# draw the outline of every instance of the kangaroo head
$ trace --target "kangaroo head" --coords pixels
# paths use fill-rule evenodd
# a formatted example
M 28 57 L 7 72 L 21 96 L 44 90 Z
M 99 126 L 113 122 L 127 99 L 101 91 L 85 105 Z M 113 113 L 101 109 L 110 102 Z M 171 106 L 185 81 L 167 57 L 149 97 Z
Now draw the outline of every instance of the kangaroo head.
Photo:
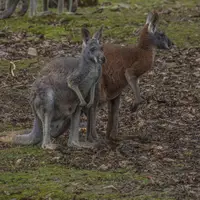
M 105 61 L 105 57 L 104 55 L 102 46 L 100 41 L 102 36 L 103 28 L 102 26 L 93 36 L 94 37 L 90 37 L 90 33 L 87 28 L 82 28 L 82 35 L 83 41 L 82 48 L 82 52 L 84 56 L 84 58 L 92 62 L 97 63 L 103 64 Z
M 174 45 L 172 41 L 166 36 L 164 32 L 160 31 L 157 30 L 158 23 L 159 19 L 158 13 L 154 11 L 153 13 L 151 12 L 148 14 L 146 22 L 146 26 L 145 27 L 147 31 L 148 37 L 148 39 L 151 44 L 159 49 L 168 49 L 172 47 Z
M 160 31 L 161 32 L 157 31 L 154 33 L 154 35 L 152 39 L 154 43 L 155 46 L 159 49 L 170 49 L 174 44 L 165 34 L 164 32 Z

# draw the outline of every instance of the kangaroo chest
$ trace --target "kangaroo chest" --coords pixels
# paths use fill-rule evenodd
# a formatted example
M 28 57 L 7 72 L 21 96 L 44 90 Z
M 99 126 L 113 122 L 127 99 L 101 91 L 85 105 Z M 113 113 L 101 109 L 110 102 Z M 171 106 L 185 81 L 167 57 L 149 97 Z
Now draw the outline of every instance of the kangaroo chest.
M 92 86 L 93 86 L 97 83 L 99 78 L 100 78 L 101 74 L 101 67 L 99 64 L 98 66 L 93 68 L 89 70 L 89 72 L 80 84 L 80 86 L 79 87 L 82 92 L 84 97 L 86 97 L 88 93 Z

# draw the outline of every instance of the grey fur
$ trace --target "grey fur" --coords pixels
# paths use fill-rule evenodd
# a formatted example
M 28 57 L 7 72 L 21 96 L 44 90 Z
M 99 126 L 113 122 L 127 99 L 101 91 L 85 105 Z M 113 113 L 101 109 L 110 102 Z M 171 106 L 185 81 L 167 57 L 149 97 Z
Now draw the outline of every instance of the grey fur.
M 82 69 L 84 68 L 81 67 L 77 69 L 77 70 L 71 73 L 67 79 L 68 86 L 76 93 L 80 101 L 80 105 L 82 106 L 86 106 L 86 103 L 83 97 L 85 94 L 82 95 L 79 89 L 80 85 L 82 88 L 83 86 L 85 90 L 90 84 L 86 83 L 86 84 L 84 87 L 82 84 L 82 80 L 88 77 L 89 76 L 91 76 L 91 79 L 96 73 L 96 68 L 93 67 L 93 66 Z M 86 49 L 84 48 L 87 60 L 85 60 L 86 63 L 92 61 L 98 65 L 98 63 L 102 64 L 105 60 L 104 56 L 101 52 L 101 47 L 100 45 L 96 45 L 98 44 L 102 34 L 102 28 L 101 28 L 98 33 L 100 34 L 95 34 L 93 38 L 93 39 L 90 40 L 90 35 L 88 31 L 88 30 L 83 28 L 82 31 L 82 35 L 85 40 L 84 39 L 83 44 L 85 47 L 88 42 L 90 47 L 91 48 Z M 90 93 L 90 100 L 87 106 L 88 108 L 90 108 L 94 101 L 95 85 L 91 88 Z M 101 72 L 98 73 L 101 74 Z M 99 81 L 99 80 L 100 79 L 96 80 Z
M 84 99 L 87 97 L 90 91 L 97 83 L 101 74 L 101 65 L 105 59 L 99 40 L 96 33 L 92 39 L 87 40 L 85 35 L 83 43 L 86 44 L 84 47 L 80 58 L 66 58 L 64 57 L 55 59 L 51 62 L 41 71 L 41 75 L 37 78 L 32 87 L 31 94 L 31 104 L 35 117 L 33 129 L 28 135 L 19 135 L 14 138 L 14 143 L 23 144 L 36 144 L 42 141 L 42 148 L 54 149 L 56 147 L 51 142 L 50 136 L 56 134 L 62 134 L 68 127 L 71 121 L 71 128 L 68 142 L 68 146 L 82 147 L 79 142 L 78 131 L 79 133 L 79 121 L 81 109 L 76 93 L 67 86 L 67 77 L 71 77 L 72 80 L 77 80 L 78 86 L 81 93 Z M 94 62 L 93 56 L 97 57 L 98 62 Z M 101 29 L 97 32 L 102 32 L 102 27 Z M 95 45 L 95 51 L 93 48 Z M 41 136 L 43 131 L 43 137 Z

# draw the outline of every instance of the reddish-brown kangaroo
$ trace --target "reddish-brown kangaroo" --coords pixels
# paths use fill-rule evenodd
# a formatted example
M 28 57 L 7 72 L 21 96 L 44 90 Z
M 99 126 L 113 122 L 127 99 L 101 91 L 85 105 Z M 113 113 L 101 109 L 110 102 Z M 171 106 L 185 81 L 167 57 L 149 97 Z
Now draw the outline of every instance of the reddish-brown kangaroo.
M 103 71 L 101 80 L 100 95 L 100 101 L 108 101 L 108 115 L 107 134 L 107 138 L 115 139 L 118 131 L 118 118 L 120 98 L 123 89 L 129 84 L 133 91 L 135 96 L 135 102 L 132 109 L 136 110 L 137 106 L 142 102 L 142 98 L 140 96 L 140 92 L 138 84 L 138 78 L 143 74 L 152 68 L 154 62 L 155 52 L 155 48 L 164 49 L 169 49 L 173 44 L 167 36 L 162 32 L 157 32 L 158 18 L 158 12 L 148 13 L 146 23 L 140 33 L 138 45 L 134 46 L 124 46 L 109 44 L 104 44 L 104 54 L 106 58 L 106 62 L 103 66 Z M 88 132 L 88 137 L 91 141 L 95 132 L 95 114 L 94 112 L 89 120 L 90 124 L 93 128 Z

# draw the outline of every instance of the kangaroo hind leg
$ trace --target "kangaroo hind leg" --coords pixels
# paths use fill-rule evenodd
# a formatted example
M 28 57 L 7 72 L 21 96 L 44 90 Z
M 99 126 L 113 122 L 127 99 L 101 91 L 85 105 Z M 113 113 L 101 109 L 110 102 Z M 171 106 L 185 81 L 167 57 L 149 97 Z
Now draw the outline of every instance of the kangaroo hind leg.
M 71 119 L 71 125 L 69 138 L 68 143 L 68 147 L 81 148 L 91 148 L 94 146 L 90 144 L 89 144 L 86 142 L 80 142 L 79 139 L 79 127 L 80 121 L 81 107 L 79 106 L 78 105 L 74 113 L 72 114 Z
M 50 149 L 52 150 L 56 148 L 58 146 L 51 142 L 51 133 L 50 135 L 51 129 L 51 124 L 54 114 L 54 95 L 52 90 L 47 90 L 43 95 L 45 96 L 39 97 L 37 96 L 34 102 L 35 110 L 37 115 L 40 119 L 42 123 L 43 134 L 42 147 L 44 149 Z

